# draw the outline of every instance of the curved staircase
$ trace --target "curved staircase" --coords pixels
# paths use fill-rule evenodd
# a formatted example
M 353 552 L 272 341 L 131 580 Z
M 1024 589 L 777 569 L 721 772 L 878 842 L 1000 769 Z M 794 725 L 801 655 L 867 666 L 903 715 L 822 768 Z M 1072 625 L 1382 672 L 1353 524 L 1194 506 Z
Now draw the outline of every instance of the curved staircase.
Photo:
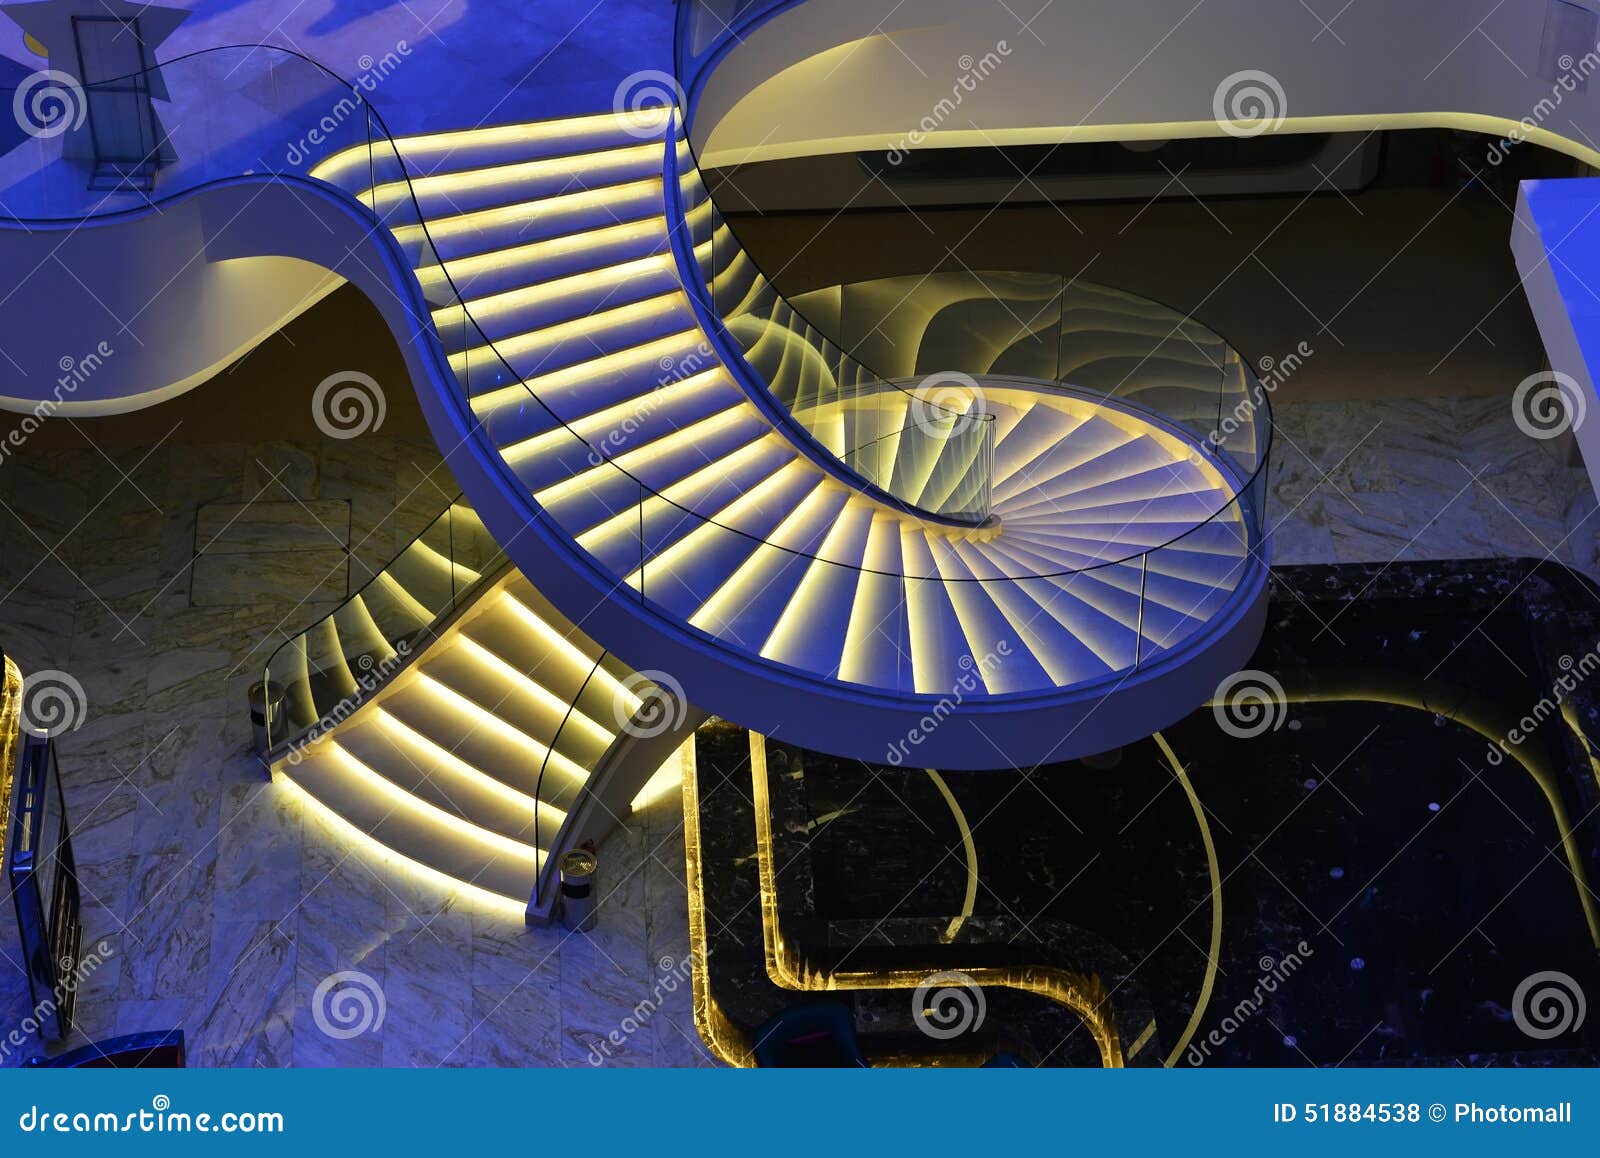
M 539 918 L 548 915 L 550 854 L 604 831 L 638 788 L 625 774 L 615 801 L 594 793 L 595 782 L 623 769 L 654 771 L 692 723 L 686 706 L 597 646 L 556 611 L 524 576 L 511 569 L 471 508 L 457 501 L 348 602 L 280 647 L 267 666 L 267 681 L 283 695 L 271 718 L 271 764 L 331 815 L 404 860 L 492 901 Z M 598 804 L 600 813 L 586 829 L 582 813 Z
M 526 571 L 551 574 L 552 555 L 526 527 L 552 530 L 588 571 L 595 600 L 574 604 L 571 586 L 540 584 L 557 604 L 645 664 L 680 674 L 692 701 L 756 727 L 878 759 L 935 704 L 961 696 L 939 740 L 943 766 L 994 766 L 1100 750 L 1149 731 L 1169 693 L 1142 700 L 1137 720 L 1116 721 L 1106 696 L 1150 674 L 1165 658 L 1247 621 L 1266 570 L 1239 471 L 1175 425 L 1097 394 L 1022 379 L 988 378 L 966 402 L 932 404 L 948 428 L 993 423 L 991 519 L 974 526 L 937 510 L 971 473 L 971 457 L 943 470 L 945 439 L 908 437 L 924 400 L 894 381 L 856 383 L 847 395 L 826 379 L 836 368 L 804 337 L 777 295 L 746 292 L 723 324 L 708 317 L 694 270 L 673 247 L 674 169 L 688 158 L 669 109 L 400 139 L 385 164 L 362 152 L 339 155 L 314 171 L 379 211 L 415 214 L 390 223 L 433 302 L 435 323 L 471 410 L 471 436 L 501 464 L 523 518 L 490 525 Z M 1182 696 L 1196 703 L 1254 644 L 1231 645 Z M 699 261 L 708 245 L 702 203 L 687 209 Z M 1105 723 L 1062 746 L 1062 737 L 1097 710 Z M 457 467 L 470 493 L 482 483 Z

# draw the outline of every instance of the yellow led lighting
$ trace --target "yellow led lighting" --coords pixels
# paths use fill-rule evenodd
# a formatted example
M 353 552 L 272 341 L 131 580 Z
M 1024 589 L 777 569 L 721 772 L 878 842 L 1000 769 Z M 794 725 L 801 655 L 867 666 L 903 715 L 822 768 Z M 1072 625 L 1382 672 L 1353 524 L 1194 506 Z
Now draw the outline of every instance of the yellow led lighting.
M 571 443 L 575 436 L 593 442 L 605 442 L 611 432 L 627 429 L 629 423 L 642 423 L 641 415 L 651 413 L 679 398 L 708 392 L 713 388 L 730 388 L 722 368 L 718 367 L 663 386 L 646 396 L 628 399 L 523 441 L 508 444 L 501 448 L 500 455 L 513 464 L 535 459 Z M 736 405 L 743 397 L 734 394 L 729 390 L 730 405 Z
M 697 1033 L 714 1055 L 727 1066 L 749 1068 L 756 1066 L 752 1043 L 721 1007 L 712 991 L 708 974 L 710 950 L 704 891 L 703 860 L 696 764 L 695 737 L 691 735 L 680 749 L 684 820 L 684 836 L 693 1011 Z
M 783 547 L 803 547 L 815 529 L 815 524 L 826 497 L 839 489 L 824 481 L 820 481 L 783 519 L 778 526 L 722 584 L 689 620 L 693 625 L 714 633 L 720 632 L 756 593 L 750 589 L 759 584 L 762 590 L 770 580 L 770 571 L 787 561 L 798 561 L 798 557 Z
M 567 341 L 600 354 L 600 348 L 590 335 L 595 328 L 611 327 L 654 320 L 674 314 L 681 314 L 686 321 L 690 315 L 687 300 L 680 289 L 659 296 L 595 312 L 579 318 L 509 337 L 496 339 L 489 345 L 479 345 L 450 355 L 451 368 L 459 375 L 465 375 L 469 365 L 496 360 L 493 348 L 502 360 L 511 361 L 525 353 L 544 347 L 554 348 Z M 593 365 L 586 360 L 579 365 Z
M 596 478 L 606 478 L 618 473 L 619 466 L 636 475 L 641 469 L 668 456 L 699 445 L 704 440 L 747 419 L 755 410 L 746 403 L 725 410 L 659 437 L 645 445 L 628 451 L 534 493 L 533 498 L 541 506 L 554 505 L 569 497 L 587 493 L 592 489 Z M 727 469 L 727 459 L 707 463 L 662 492 L 669 495 L 679 494 L 709 471 L 721 473 Z M 606 537 L 600 530 L 615 521 L 615 516 L 578 537 L 581 544 Z
M 399 603 L 420 622 L 425 623 L 431 622 L 435 617 L 434 613 L 411 595 L 387 569 L 378 573 L 375 579 Z
M 356 757 L 335 740 L 318 754 L 331 758 L 364 789 L 391 806 L 390 812 L 405 812 L 420 822 L 447 831 L 525 864 L 529 874 L 536 874 L 540 850 L 536 847 L 481 827 L 410 794 Z
M 497 293 L 470 300 L 470 318 L 485 326 L 495 319 L 537 306 L 545 306 L 574 298 L 587 291 L 616 289 L 639 277 L 668 271 L 674 264 L 670 255 L 657 255 L 629 261 Z M 442 333 L 450 333 L 455 327 L 465 324 L 468 306 L 458 303 L 435 310 L 433 314 L 436 326 Z
M 9 656 L 0 656 L 3 666 L 0 670 L 0 858 L 3 856 L 10 829 L 9 822 L 14 768 L 21 739 L 21 712 L 23 680 L 20 670 Z
M 674 364 L 692 353 L 698 340 L 698 329 L 686 329 L 637 346 L 625 348 L 558 371 L 484 392 L 472 397 L 472 407 L 480 417 L 502 405 L 532 404 L 543 392 L 555 393 L 605 377 L 637 371 L 644 366 L 654 366 L 657 372 L 664 361 Z
M 682 520 L 693 522 L 693 529 L 647 561 L 645 568 L 650 575 L 669 574 L 678 564 L 705 550 L 712 550 L 729 536 L 749 542 L 736 528 L 743 516 L 756 510 L 764 500 L 779 491 L 785 471 L 803 472 L 807 469 L 792 459 L 753 484 L 748 484 L 731 503 L 709 514 L 681 515 Z M 690 482 L 701 483 L 728 477 L 742 469 L 746 461 L 758 457 L 770 448 L 770 438 L 765 436 L 745 445 L 719 462 L 688 476 L 664 494 L 675 500 L 691 505 L 693 496 L 684 492 L 697 488 L 682 485 Z M 637 530 L 637 515 L 623 514 L 603 524 L 605 538 L 627 530 L 626 520 L 633 516 Z M 637 589 L 642 576 L 637 568 L 624 581 Z M 651 514 L 666 509 L 665 500 L 652 500 Z M 588 546 L 600 540 L 589 538 L 597 532 L 591 531 L 579 540 Z
M 558 769 L 565 775 L 581 784 L 587 780 L 588 773 L 563 754 L 501 719 L 466 697 L 424 672 L 419 671 L 415 677 L 427 686 L 430 692 L 473 720 L 475 729 L 482 728 L 525 750 L 529 755 L 532 768 L 544 765 L 551 769 Z
M 571 666 L 568 673 L 576 677 L 573 687 L 577 687 L 586 679 L 590 679 L 591 684 L 603 687 L 612 698 L 621 697 L 630 715 L 637 711 L 642 702 L 641 698 L 626 687 L 604 667 L 595 668 L 597 657 L 588 655 L 569 639 L 544 620 L 513 594 L 506 592 L 504 596 L 508 606 L 521 621 L 550 647 L 553 653 L 562 656 Z
M 756 839 L 755 852 L 760 880 L 760 901 L 767 972 L 771 980 L 780 987 L 797 991 L 841 991 L 875 989 L 915 989 L 926 983 L 929 970 L 918 969 L 826 972 L 813 968 L 783 935 L 777 907 L 777 872 L 774 862 L 765 739 L 751 731 L 750 746 Z M 1073 972 L 1050 966 L 993 967 L 979 966 L 961 968 L 977 985 L 1011 988 L 1041 996 L 1075 1012 L 1093 1038 L 1106 1068 L 1122 1068 L 1125 1059 L 1107 992 L 1098 976 Z M 685 799 L 687 825 L 692 800 L 686 790 Z M 694 777 L 686 775 L 686 784 Z
M 357 827 L 289 776 L 274 777 L 274 787 L 288 791 L 304 809 L 333 832 L 340 847 L 360 849 L 363 854 L 374 858 L 399 875 L 408 876 L 449 896 L 462 897 L 499 916 L 524 922 L 527 908 L 526 901 L 514 899 L 469 882 L 462 881 L 396 851 Z M 534 880 L 530 876 L 530 892 Z
M 574 706 L 567 703 L 554 693 L 469 636 L 462 634 L 456 642 L 456 646 L 461 647 L 479 663 L 493 670 L 499 678 L 513 683 L 540 701 L 559 718 L 566 716 L 566 726 L 574 726 L 588 733 L 588 739 L 605 748 L 615 739 L 615 734 Z
M 385 707 L 380 706 L 374 716 L 380 728 L 387 732 L 394 743 L 413 749 L 419 759 L 408 759 L 419 771 L 425 766 L 445 769 L 446 775 L 463 786 L 470 785 L 499 797 L 502 802 L 526 815 L 531 826 L 536 807 L 542 814 L 547 811 L 564 821 L 565 811 L 537 800 L 533 795 L 522 792 L 469 763 L 404 722 Z M 537 845 L 537 832 L 533 841 Z
M 661 149 L 655 143 L 623 146 L 596 152 L 554 156 L 477 169 L 458 170 L 448 173 L 412 177 L 409 182 L 395 180 L 380 184 L 376 190 L 363 191 L 358 197 L 370 207 L 377 201 L 388 205 L 409 200 L 414 190 L 417 197 L 441 196 L 448 200 L 452 194 L 514 186 L 537 180 L 566 176 L 604 179 L 607 174 L 636 167 L 641 161 L 659 160 Z M 591 189 L 605 187 L 590 183 L 584 187 Z
M 426 226 L 409 224 L 392 227 L 391 231 L 402 245 L 422 244 L 430 237 L 435 241 L 449 241 L 489 234 L 496 230 L 526 228 L 529 221 L 586 209 L 607 208 L 615 199 L 660 193 L 661 183 L 659 177 L 596 190 L 569 193 L 506 206 L 429 218 Z
M 519 267 L 527 267 L 530 275 L 536 277 L 538 268 L 554 261 L 587 251 L 600 251 L 615 246 L 626 247 L 651 238 L 666 238 L 665 218 L 655 214 L 638 220 L 572 233 L 470 256 L 449 259 L 448 267 L 451 279 L 463 284 L 488 272 L 498 272 Z M 446 284 L 445 271 L 436 264 L 415 272 L 425 291 L 434 293 Z M 475 301 L 468 295 L 467 302 Z

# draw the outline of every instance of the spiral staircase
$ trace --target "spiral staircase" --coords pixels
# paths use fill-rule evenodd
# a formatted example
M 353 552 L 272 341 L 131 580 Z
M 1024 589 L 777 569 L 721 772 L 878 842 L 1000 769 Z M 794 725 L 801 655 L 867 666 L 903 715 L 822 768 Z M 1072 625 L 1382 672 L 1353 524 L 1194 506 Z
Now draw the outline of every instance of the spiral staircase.
M 396 296 L 424 304 L 412 367 L 426 415 L 465 492 L 442 541 L 427 532 L 341 609 L 290 641 L 268 664 L 268 760 L 336 820 L 414 865 L 540 915 L 549 912 L 554 857 L 612 821 L 704 710 L 797 744 L 867 759 L 998 769 L 1103 752 L 1189 712 L 1254 649 L 1263 619 L 1266 567 L 1260 512 L 1265 447 L 1257 411 L 1243 442 L 1215 439 L 1227 397 L 1251 398 L 1249 372 L 1221 340 L 1136 313 L 1066 308 L 1094 355 L 1048 372 L 1018 359 L 1009 338 L 930 390 L 922 362 L 872 371 L 768 283 L 706 194 L 674 107 L 390 138 L 372 112 L 367 136 L 298 176 L 341 191 L 392 269 Z M 907 349 L 937 351 L 943 308 L 933 307 Z M 1202 394 L 1204 405 L 1157 408 L 1156 398 Z M 220 163 L 210 157 L 194 190 L 209 191 Z M 284 174 L 227 179 L 282 184 Z

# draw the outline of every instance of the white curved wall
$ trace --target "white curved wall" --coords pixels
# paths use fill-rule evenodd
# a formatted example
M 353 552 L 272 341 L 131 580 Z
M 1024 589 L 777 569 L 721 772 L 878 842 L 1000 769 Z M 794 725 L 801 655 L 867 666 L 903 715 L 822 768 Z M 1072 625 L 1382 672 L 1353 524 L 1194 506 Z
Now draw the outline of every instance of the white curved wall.
M 1219 85 L 1233 74 L 1255 69 L 1273 76 L 1284 91 L 1285 131 L 1450 125 L 1504 135 L 1525 117 L 1535 120 L 1528 137 L 1600 165 L 1600 74 L 1547 108 L 1557 88 L 1553 74 L 1541 78 L 1540 51 L 1552 0 L 1391 0 L 1347 5 L 1326 31 L 1305 5 L 1288 0 L 1077 0 L 1048 5 L 1025 31 L 1019 25 L 1037 5 L 1006 7 L 969 0 L 808 0 L 759 28 L 729 54 L 706 85 L 693 130 L 700 159 L 707 167 L 854 150 L 903 148 L 909 131 L 933 122 L 924 147 L 1221 135 L 1212 110 Z M 1600 0 L 1571 0 L 1590 13 L 1600 8 Z M 1580 52 L 1570 68 L 1585 70 Z
M 202 383 L 343 283 L 342 278 L 311 262 L 286 257 L 218 257 L 214 227 L 209 231 L 201 197 L 129 219 L 28 231 L 10 228 L 0 233 L 0 259 L 19 275 L 0 303 L 0 347 L 0 409 L 32 413 L 43 401 L 54 414 L 90 416 L 120 413 L 159 403 Z

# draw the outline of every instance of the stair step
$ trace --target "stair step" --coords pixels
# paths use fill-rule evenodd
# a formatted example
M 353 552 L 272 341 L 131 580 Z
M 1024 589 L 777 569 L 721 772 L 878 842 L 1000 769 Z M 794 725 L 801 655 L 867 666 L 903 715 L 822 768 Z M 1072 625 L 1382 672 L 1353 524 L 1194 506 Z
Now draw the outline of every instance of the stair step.
M 456 880 L 523 904 L 531 897 L 538 870 L 538 851 L 482 830 L 445 821 L 439 813 L 394 787 L 353 760 L 333 743 L 320 746 L 286 772 L 298 785 L 345 822 L 398 855 Z

